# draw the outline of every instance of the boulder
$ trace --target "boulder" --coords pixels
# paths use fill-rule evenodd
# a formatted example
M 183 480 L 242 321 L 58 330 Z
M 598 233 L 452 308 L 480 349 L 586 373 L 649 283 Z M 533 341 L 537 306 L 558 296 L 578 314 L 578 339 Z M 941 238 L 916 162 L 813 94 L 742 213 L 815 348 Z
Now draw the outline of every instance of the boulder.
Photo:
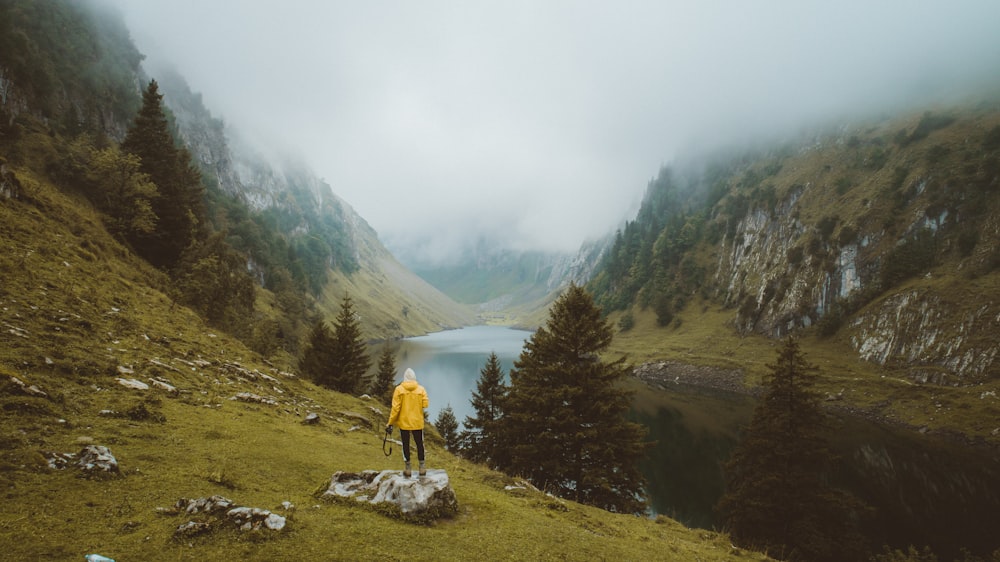
M 401 471 L 364 471 L 359 473 L 338 471 L 332 476 L 329 487 L 321 496 L 334 499 L 351 498 L 359 502 L 365 502 L 381 509 L 388 507 L 390 513 L 395 513 L 406 519 L 417 521 L 426 521 L 452 515 L 457 512 L 458 506 L 456 495 L 449 482 L 449 477 L 444 469 L 430 469 L 425 476 L 404 477 Z
M 139 381 L 135 379 L 129 379 L 118 377 L 116 379 L 118 383 L 127 388 L 138 390 L 149 390 L 149 385 L 143 382 Z
M 118 461 L 107 447 L 96 445 L 87 445 L 80 451 L 76 465 L 84 471 L 92 473 L 101 473 L 116 474 L 120 473 Z

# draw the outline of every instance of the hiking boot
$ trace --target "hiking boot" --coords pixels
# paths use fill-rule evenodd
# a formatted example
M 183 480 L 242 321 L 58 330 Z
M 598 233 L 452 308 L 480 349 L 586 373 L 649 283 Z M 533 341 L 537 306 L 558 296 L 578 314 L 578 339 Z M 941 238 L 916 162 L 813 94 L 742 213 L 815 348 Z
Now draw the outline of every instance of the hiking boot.
M 421 476 L 425 476 L 426 474 L 426 470 L 425 461 L 419 461 L 419 475 Z
M 405 468 L 403 472 L 403 476 L 407 478 L 411 477 L 412 472 L 411 467 L 411 463 L 409 462 L 405 462 Z

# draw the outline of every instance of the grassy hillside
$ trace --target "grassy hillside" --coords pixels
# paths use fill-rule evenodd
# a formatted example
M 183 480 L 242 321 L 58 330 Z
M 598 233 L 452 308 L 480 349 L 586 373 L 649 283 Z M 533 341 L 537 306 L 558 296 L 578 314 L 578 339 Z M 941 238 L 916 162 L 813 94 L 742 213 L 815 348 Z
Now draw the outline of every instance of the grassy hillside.
M 82 198 L 59 191 L 27 169 L 15 169 L 20 197 L 0 199 L 0 269 L 5 276 L 0 288 L 0 464 L 5 484 L 4 510 L 0 510 L 0 542 L 13 560 L 78 559 L 93 551 L 120 560 L 300 560 L 469 559 L 609 559 L 722 560 L 739 553 L 745 560 L 763 557 L 735 551 L 725 535 L 685 528 L 669 519 L 650 520 L 608 513 L 529 491 L 505 491 L 509 478 L 448 455 L 436 437 L 429 443 L 429 465 L 447 470 L 461 506 L 457 517 L 425 528 L 403 523 L 362 507 L 322 501 L 313 496 L 337 470 L 401 468 L 399 453 L 388 459 L 382 455 L 379 429 L 384 419 L 372 402 L 324 390 L 295 376 L 289 360 L 264 361 L 228 335 L 206 327 L 193 312 L 176 304 L 165 294 L 166 277 L 137 259 L 104 231 L 99 217 Z M 160 514 L 181 498 L 208 497 L 217 493 L 240 505 L 267 509 L 288 517 L 288 525 L 281 533 L 241 532 L 225 527 L 192 538 L 174 539 L 174 530 L 192 517 Z M 107 446 L 121 464 L 120 476 L 88 479 L 77 468 L 53 469 L 46 464 L 51 453 L 77 453 L 86 443 Z M 119 384 L 119 378 L 171 385 L 135 391 Z M 234 401 L 238 393 L 251 393 L 274 403 Z M 319 425 L 302 424 L 308 412 L 320 413 Z M 365 418 L 374 427 L 350 430 Z
M 829 405 L 925 430 L 963 434 L 971 440 L 1000 444 L 1000 377 L 996 362 L 1000 300 L 1000 232 L 995 224 L 1000 210 L 1000 105 L 995 97 L 960 105 L 931 108 L 812 132 L 798 138 L 666 167 L 650 185 L 641 210 L 618 236 L 602 267 L 588 285 L 615 322 L 635 323 L 614 342 L 637 363 L 667 359 L 743 370 L 749 386 L 755 384 L 773 357 L 775 343 L 790 333 L 801 338 L 806 356 L 823 369 L 823 390 L 832 396 Z

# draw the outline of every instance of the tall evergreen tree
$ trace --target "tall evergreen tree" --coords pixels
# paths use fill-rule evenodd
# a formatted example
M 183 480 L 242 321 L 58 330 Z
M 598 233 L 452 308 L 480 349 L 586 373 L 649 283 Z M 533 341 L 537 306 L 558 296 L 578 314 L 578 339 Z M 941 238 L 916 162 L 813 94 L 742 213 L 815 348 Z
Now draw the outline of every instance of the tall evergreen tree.
M 465 429 L 460 433 L 460 443 L 463 456 L 473 461 L 496 466 L 499 452 L 497 444 L 499 436 L 497 426 L 502 416 L 502 403 L 506 396 L 507 390 L 499 360 L 495 353 L 491 353 L 480 373 L 476 388 L 470 401 L 475 412 L 474 416 L 466 416 L 463 424 Z
M 305 376 L 317 384 L 328 387 L 332 386 L 332 367 L 334 360 L 334 339 L 332 333 L 324 320 L 320 319 L 313 326 L 311 330 L 299 364 L 300 369 Z
M 620 385 L 630 372 L 624 358 L 609 362 L 600 359 L 599 353 L 607 349 L 612 341 L 613 329 L 602 317 L 590 294 L 573 283 L 553 305 L 548 321 L 530 338 L 510 374 L 511 384 L 503 406 L 500 435 L 509 459 L 502 459 L 501 468 L 509 473 L 524 476 L 537 486 L 561 496 L 616 512 L 638 513 L 644 510 L 643 479 L 638 467 L 639 460 L 648 445 L 644 440 L 646 432 L 643 427 L 626 419 L 631 394 Z
M 369 394 L 386 405 L 391 405 L 391 401 L 394 388 L 393 384 L 397 373 L 397 368 L 393 351 L 388 344 L 384 347 L 377 365 L 377 371 L 369 391 Z
M 833 457 L 822 434 L 826 423 L 815 386 L 819 369 L 807 362 L 794 339 L 788 337 L 764 379 L 765 391 L 732 457 L 725 467 L 726 491 L 719 504 L 719 509 L 736 544 L 766 550 L 771 554 L 792 560 L 847 560 L 864 559 L 865 545 L 856 522 L 862 507 L 857 500 L 830 486 L 825 476 Z
M 157 187 L 157 196 L 151 199 L 153 213 L 157 216 L 156 228 L 149 232 L 135 231 L 130 241 L 140 254 L 157 267 L 168 269 L 176 264 L 184 250 L 200 237 L 199 232 L 205 227 L 203 193 L 200 173 L 193 167 L 188 151 L 176 146 L 163 109 L 157 83 L 153 79 L 143 93 L 143 104 L 130 127 L 122 144 L 122 149 L 141 158 L 141 169 Z
M 341 305 L 341 310 L 335 322 L 333 338 L 333 360 L 331 367 L 330 387 L 341 392 L 350 393 L 356 392 L 361 386 L 365 375 L 370 365 L 370 359 L 367 353 L 367 345 L 362 336 L 360 322 L 353 308 L 353 303 L 350 296 L 345 296 Z
M 445 408 L 441 410 L 434 424 L 435 427 L 444 440 L 447 451 L 455 452 L 458 448 L 459 444 L 458 429 L 458 422 L 449 403 Z

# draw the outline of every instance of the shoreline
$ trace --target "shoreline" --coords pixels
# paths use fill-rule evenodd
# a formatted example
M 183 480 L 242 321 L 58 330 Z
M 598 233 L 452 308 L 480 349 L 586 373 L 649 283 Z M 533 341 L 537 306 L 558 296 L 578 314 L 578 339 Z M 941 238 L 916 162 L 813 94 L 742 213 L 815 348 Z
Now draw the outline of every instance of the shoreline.
M 729 369 L 689 364 L 677 361 L 664 360 L 637 365 L 633 369 L 631 375 L 649 387 L 663 391 L 668 391 L 672 388 L 686 387 L 690 389 L 719 391 L 757 399 L 764 389 L 760 386 L 753 387 L 745 385 L 745 372 L 741 369 Z M 870 408 L 862 408 L 844 402 L 841 396 L 827 394 L 821 402 L 822 407 L 827 411 L 884 426 L 907 431 L 916 434 L 934 436 L 950 442 L 978 449 L 994 452 L 1000 451 L 1000 444 L 992 443 L 980 437 L 971 437 L 964 433 L 950 429 L 938 429 L 910 424 L 896 418 L 886 416 Z

